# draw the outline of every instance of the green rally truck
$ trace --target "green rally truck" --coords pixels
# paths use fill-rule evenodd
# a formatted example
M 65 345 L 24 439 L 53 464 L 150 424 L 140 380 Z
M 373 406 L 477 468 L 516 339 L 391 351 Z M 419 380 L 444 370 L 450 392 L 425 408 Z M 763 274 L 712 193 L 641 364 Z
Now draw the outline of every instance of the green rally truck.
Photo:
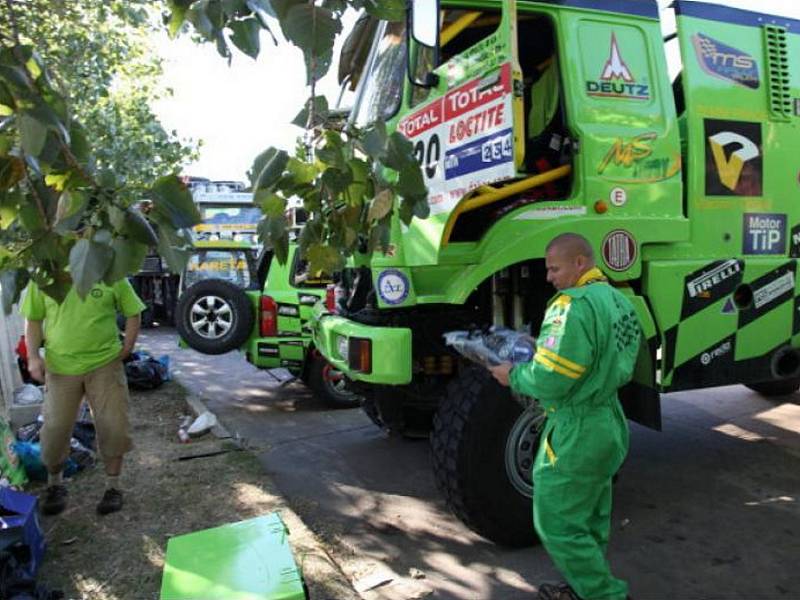
M 516 397 L 444 346 L 443 332 L 499 324 L 537 334 L 552 288 L 545 282 L 544 247 L 556 234 L 578 232 L 592 241 L 601 268 L 635 306 L 645 335 L 634 381 L 619 393 L 628 417 L 660 430 L 660 392 L 742 383 L 766 395 L 794 392 L 800 385 L 800 311 L 796 270 L 800 243 L 800 21 L 699 2 L 676 1 L 677 40 L 663 39 L 657 2 L 644 0 L 459 1 L 413 0 L 406 22 L 379 22 L 350 119 L 360 128 L 380 119 L 412 141 L 429 189 L 430 216 L 405 226 L 395 214 L 388 253 L 353 258 L 327 304 L 317 305 L 312 323 L 314 343 L 325 358 L 357 385 L 370 418 L 392 432 L 429 431 L 436 479 L 450 508 L 480 535 L 506 545 L 522 545 L 535 541 L 531 520 L 531 466 L 543 417 L 532 399 Z M 681 68 L 675 79 L 668 75 L 667 54 L 671 45 L 679 49 Z

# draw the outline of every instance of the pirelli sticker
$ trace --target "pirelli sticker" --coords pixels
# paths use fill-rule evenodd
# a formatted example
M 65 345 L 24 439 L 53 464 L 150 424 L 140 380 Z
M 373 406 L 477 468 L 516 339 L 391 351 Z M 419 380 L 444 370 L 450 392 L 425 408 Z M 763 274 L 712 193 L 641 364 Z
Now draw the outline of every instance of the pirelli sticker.
M 741 282 L 743 274 L 743 261 L 736 259 L 714 261 L 691 273 L 685 277 L 684 292 L 681 319 L 685 319 L 728 295 L 732 293 Z

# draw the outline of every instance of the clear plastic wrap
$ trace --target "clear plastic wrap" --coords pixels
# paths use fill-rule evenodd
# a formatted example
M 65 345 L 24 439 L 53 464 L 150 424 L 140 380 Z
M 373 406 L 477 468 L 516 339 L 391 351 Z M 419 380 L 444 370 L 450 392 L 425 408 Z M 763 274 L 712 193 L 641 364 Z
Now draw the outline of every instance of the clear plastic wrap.
M 459 330 L 444 333 L 445 343 L 450 346 L 466 358 L 485 367 L 494 366 L 504 363 L 525 363 L 531 360 L 535 352 L 535 340 L 527 333 L 501 327 L 492 327 L 488 331 L 474 330 L 467 331 Z

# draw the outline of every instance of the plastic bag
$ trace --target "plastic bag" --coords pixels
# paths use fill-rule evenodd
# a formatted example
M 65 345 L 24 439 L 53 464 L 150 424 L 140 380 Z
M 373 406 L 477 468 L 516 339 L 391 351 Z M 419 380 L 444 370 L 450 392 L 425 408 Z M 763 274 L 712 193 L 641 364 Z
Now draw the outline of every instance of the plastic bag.
M 535 340 L 526 332 L 522 332 L 500 327 L 493 327 L 487 331 L 473 330 L 469 331 L 459 330 L 444 333 L 445 343 L 450 346 L 466 358 L 485 367 L 494 366 L 504 363 L 525 363 L 531 360 L 535 352 Z
M 35 384 L 28 383 L 16 389 L 13 395 L 13 404 L 19 406 L 26 406 L 40 404 L 43 402 L 43 396 L 41 388 Z
M 165 382 L 170 380 L 169 369 L 169 358 L 167 354 L 156 360 L 149 352 L 143 351 L 138 351 L 131 354 L 131 359 L 124 364 L 129 387 L 138 390 L 147 390 L 154 389 L 161 386 Z

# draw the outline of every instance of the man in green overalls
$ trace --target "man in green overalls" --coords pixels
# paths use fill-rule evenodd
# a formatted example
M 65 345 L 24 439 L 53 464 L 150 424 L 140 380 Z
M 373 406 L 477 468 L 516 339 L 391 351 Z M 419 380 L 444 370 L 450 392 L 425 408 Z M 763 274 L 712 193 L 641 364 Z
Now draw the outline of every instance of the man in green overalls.
M 514 366 L 506 364 L 491 368 L 494 377 L 517 392 L 537 399 L 547 416 L 533 470 L 534 525 L 545 548 L 569 585 L 541 585 L 539 591 L 540 599 L 624 600 L 629 592 L 626 582 L 612 576 L 605 555 L 609 537 L 612 496 L 612 477 L 620 467 L 628 451 L 629 431 L 616 391 L 631 379 L 637 357 L 640 338 L 640 327 L 634 308 L 621 292 L 613 288 L 595 265 L 591 246 L 585 238 L 576 234 L 562 234 L 549 243 L 546 253 L 547 280 L 560 292 L 549 304 L 540 332 L 535 356 L 531 362 Z

